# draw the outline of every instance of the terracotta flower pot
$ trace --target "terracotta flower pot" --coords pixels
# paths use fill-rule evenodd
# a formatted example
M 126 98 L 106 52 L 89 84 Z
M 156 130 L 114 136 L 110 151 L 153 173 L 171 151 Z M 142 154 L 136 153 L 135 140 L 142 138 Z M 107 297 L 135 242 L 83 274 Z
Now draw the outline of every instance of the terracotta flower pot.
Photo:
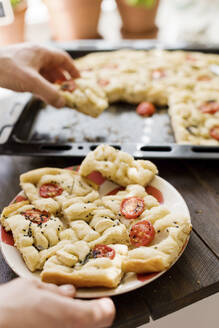
M 130 33 L 137 33 L 141 34 L 156 30 L 155 20 L 157 11 L 159 4 L 159 0 L 157 0 L 155 5 L 151 8 L 148 8 L 144 6 L 129 6 L 125 0 L 115 0 L 117 1 L 117 5 L 119 10 L 123 25 L 122 30 L 127 32 Z
M 101 0 L 44 0 L 49 12 L 50 16 L 50 21 L 52 32 L 53 38 L 57 40 L 87 39 L 98 38 L 99 36 L 97 31 L 98 23 L 101 7 Z
M 13 23 L 8 25 L 2 26 L 0 26 L 0 45 L 6 45 L 15 43 L 24 42 L 25 32 L 25 15 L 27 8 L 26 1 L 23 1 L 15 8 L 14 13 L 14 19 Z

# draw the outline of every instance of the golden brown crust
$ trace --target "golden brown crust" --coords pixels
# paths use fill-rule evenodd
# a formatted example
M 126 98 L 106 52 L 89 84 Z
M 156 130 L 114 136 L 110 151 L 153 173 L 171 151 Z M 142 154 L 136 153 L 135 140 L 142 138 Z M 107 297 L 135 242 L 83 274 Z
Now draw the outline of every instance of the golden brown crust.
M 24 201 L 18 202 L 17 203 L 13 203 L 3 209 L 3 212 L 2 210 L 0 221 L 3 226 L 6 230 L 6 231 L 10 230 L 10 229 L 7 224 L 7 217 L 15 213 L 22 207 L 31 203 L 27 200 Z
M 160 272 L 168 268 L 168 265 L 165 265 L 162 258 L 155 258 L 151 259 L 145 260 L 136 259 L 124 260 L 122 266 L 122 270 L 125 272 L 146 273 L 153 272 Z
M 98 280 L 95 275 L 93 276 L 84 276 L 74 275 L 66 273 L 60 272 L 54 272 L 44 271 L 41 273 L 41 277 L 42 281 L 49 283 L 53 283 L 57 285 L 68 284 L 72 284 L 76 286 L 77 287 L 102 287 L 113 288 L 117 287 L 118 284 L 120 280 L 113 280 L 109 278 L 106 276 L 101 276 L 103 277 L 98 276 Z

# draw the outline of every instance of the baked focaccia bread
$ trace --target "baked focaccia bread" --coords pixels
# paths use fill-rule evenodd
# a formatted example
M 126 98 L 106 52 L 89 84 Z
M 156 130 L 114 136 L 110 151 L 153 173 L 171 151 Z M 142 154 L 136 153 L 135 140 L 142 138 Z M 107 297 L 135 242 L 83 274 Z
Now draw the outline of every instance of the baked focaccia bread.
M 135 273 L 161 271 L 169 267 L 175 260 L 186 241 L 191 229 L 190 221 L 188 218 L 175 216 L 164 206 L 159 203 L 153 196 L 149 195 L 143 187 L 139 185 L 130 185 L 124 190 L 119 192 L 115 195 L 106 196 L 102 198 L 103 204 L 112 211 L 115 215 L 119 215 L 119 219 L 126 227 L 129 234 L 129 248 L 128 255 L 123 262 L 123 270 L 126 272 L 137 272 Z M 134 205 L 135 211 L 130 216 L 130 210 Z M 143 237 L 144 231 L 148 233 L 148 239 Z
M 71 108 L 76 108 L 80 112 L 95 117 L 99 116 L 108 106 L 108 102 L 104 92 L 100 87 L 95 79 L 84 79 L 80 78 L 74 81 L 72 80 L 62 82 L 59 87 L 61 94 L 65 97 L 66 105 Z
M 20 180 L 20 184 L 23 190 L 30 201 L 41 210 L 48 210 L 52 213 L 56 213 L 60 208 L 60 203 L 61 199 L 66 197 L 72 193 L 73 185 L 75 174 L 72 170 L 64 170 L 56 168 L 40 168 L 42 169 L 33 170 L 28 172 L 21 175 Z
M 3 210 L 1 217 L 1 223 L 6 230 L 12 232 L 15 244 L 30 271 L 42 270 L 41 277 L 43 281 L 52 283 L 61 284 L 71 283 L 79 287 L 91 287 L 100 286 L 114 288 L 119 284 L 124 274 L 128 272 L 142 273 L 157 272 L 168 269 L 178 257 L 188 239 L 191 229 L 190 219 L 170 212 L 168 208 L 147 192 L 151 188 L 149 184 L 155 176 L 157 169 L 155 165 L 148 161 L 136 161 L 129 155 L 106 145 L 101 145 L 94 151 L 88 154 L 81 166 L 79 172 L 73 172 L 69 170 L 53 168 L 44 168 L 31 171 L 24 174 L 20 177 L 21 186 L 27 198 L 21 197 L 20 201 L 10 205 Z M 83 177 L 89 175 L 94 169 L 99 171 L 106 177 L 120 184 L 115 194 L 105 194 L 102 187 L 98 190 L 96 184 Z
M 38 269 L 42 269 L 42 263 L 40 254 L 42 250 L 47 249 L 55 245 L 59 242 L 59 234 L 63 228 L 63 224 L 60 219 L 49 212 L 44 210 L 43 211 L 37 208 L 28 202 L 20 202 L 8 206 L 3 210 L 1 218 L 1 223 L 7 231 L 12 231 L 13 236 L 16 246 L 22 255 L 25 262 L 30 271 L 34 271 Z
M 71 199 L 71 197 L 79 196 L 84 197 L 92 192 L 96 193 L 94 190 L 97 186 L 93 183 L 78 175 L 75 171 L 67 169 L 49 168 L 43 168 L 30 171 L 21 175 L 20 180 L 20 184 L 25 194 L 31 202 L 34 205 L 41 210 L 47 210 L 51 213 L 55 213 L 63 207 L 67 200 Z
M 190 119 L 189 126 L 186 131 L 183 113 L 188 111 L 188 105 L 187 100 L 183 97 L 185 92 L 190 91 L 194 99 L 192 107 L 199 106 L 199 98 L 202 92 L 206 94 L 206 98 L 215 100 L 217 98 L 211 98 L 211 92 L 219 93 L 219 76 L 214 67 L 219 65 L 219 55 L 194 52 L 176 51 L 154 50 L 144 51 L 123 49 L 118 51 L 92 53 L 75 60 L 75 64 L 80 72 L 80 78 L 74 80 L 70 80 L 57 82 L 59 88 L 66 100 L 66 105 L 90 116 L 96 117 L 113 102 L 119 101 L 123 101 L 134 104 L 138 104 L 144 102 L 150 102 L 159 106 L 169 106 L 168 114 L 170 114 L 175 137 L 177 143 L 183 143 L 217 145 L 219 140 L 218 123 L 217 121 L 208 135 L 206 131 L 212 125 L 212 116 L 206 115 L 198 119 Z M 219 108 L 214 107 L 215 112 L 219 112 Z M 196 116 L 198 116 L 198 107 L 196 107 Z M 195 130 L 191 125 L 196 125 Z M 189 109 L 190 113 L 195 111 Z M 196 124 L 191 123 L 195 120 Z M 194 116 L 193 112 L 190 116 Z
M 219 90 L 212 90 L 204 91 L 201 86 L 196 86 L 195 90 L 190 90 L 182 92 L 175 92 L 170 98 L 171 106 L 169 110 L 176 139 L 178 143 L 184 143 L 200 145 L 219 145 Z
M 80 167 L 79 173 L 83 176 L 87 176 L 93 171 L 98 171 L 105 177 L 122 186 L 127 186 L 127 185 L 136 183 L 144 186 L 150 182 L 158 172 L 157 168 L 152 162 L 144 160 L 135 160 L 131 155 L 121 151 L 119 151 L 112 147 L 107 145 L 100 145 L 93 151 L 88 154 L 85 159 L 82 163 Z
M 99 245 L 91 250 L 85 242 L 77 242 L 74 244 L 67 244 L 45 263 L 41 276 L 44 282 L 53 283 L 60 285 L 63 284 L 73 284 L 78 287 L 86 287 L 101 286 L 111 288 L 115 288 L 119 283 L 123 275 L 122 266 L 122 260 L 127 254 L 127 246 L 123 245 Z

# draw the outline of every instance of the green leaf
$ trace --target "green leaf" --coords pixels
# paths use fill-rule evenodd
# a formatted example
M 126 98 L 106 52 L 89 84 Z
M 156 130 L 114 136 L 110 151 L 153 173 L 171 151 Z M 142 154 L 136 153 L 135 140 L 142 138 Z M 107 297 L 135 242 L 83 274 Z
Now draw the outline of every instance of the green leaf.
M 155 5 L 156 1 L 157 0 L 126 0 L 127 3 L 132 6 L 144 6 L 148 8 L 152 8 Z
M 22 0 L 10 0 L 12 7 L 15 8 L 21 1 Z

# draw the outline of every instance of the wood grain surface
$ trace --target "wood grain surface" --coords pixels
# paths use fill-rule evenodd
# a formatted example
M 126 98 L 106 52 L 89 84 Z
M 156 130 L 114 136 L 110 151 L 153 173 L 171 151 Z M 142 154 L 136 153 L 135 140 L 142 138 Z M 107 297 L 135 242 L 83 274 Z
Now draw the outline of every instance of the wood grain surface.
M 191 214 L 193 227 L 194 227 L 189 243 L 185 251 L 177 263 L 165 274 L 150 284 L 135 291 L 119 296 L 113 297 L 117 310 L 117 314 L 116 319 L 113 325 L 114 328 L 134 328 L 149 321 L 150 314 L 154 320 L 173 312 L 219 291 L 219 263 L 218 259 L 219 243 L 219 165 L 218 161 L 201 161 L 155 160 L 161 176 L 168 181 L 181 193 L 188 205 Z M 65 167 L 77 164 L 76 162 L 70 159 L 58 158 L 38 158 L 1 156 L 0 173 L 0 209 L 7 205 L 19 191 L 19 175 L 26 171 L 40 167 L 47 166 Z M 13 279 L 15 275 L 5 262 L 0 253 L 0 284 Z

